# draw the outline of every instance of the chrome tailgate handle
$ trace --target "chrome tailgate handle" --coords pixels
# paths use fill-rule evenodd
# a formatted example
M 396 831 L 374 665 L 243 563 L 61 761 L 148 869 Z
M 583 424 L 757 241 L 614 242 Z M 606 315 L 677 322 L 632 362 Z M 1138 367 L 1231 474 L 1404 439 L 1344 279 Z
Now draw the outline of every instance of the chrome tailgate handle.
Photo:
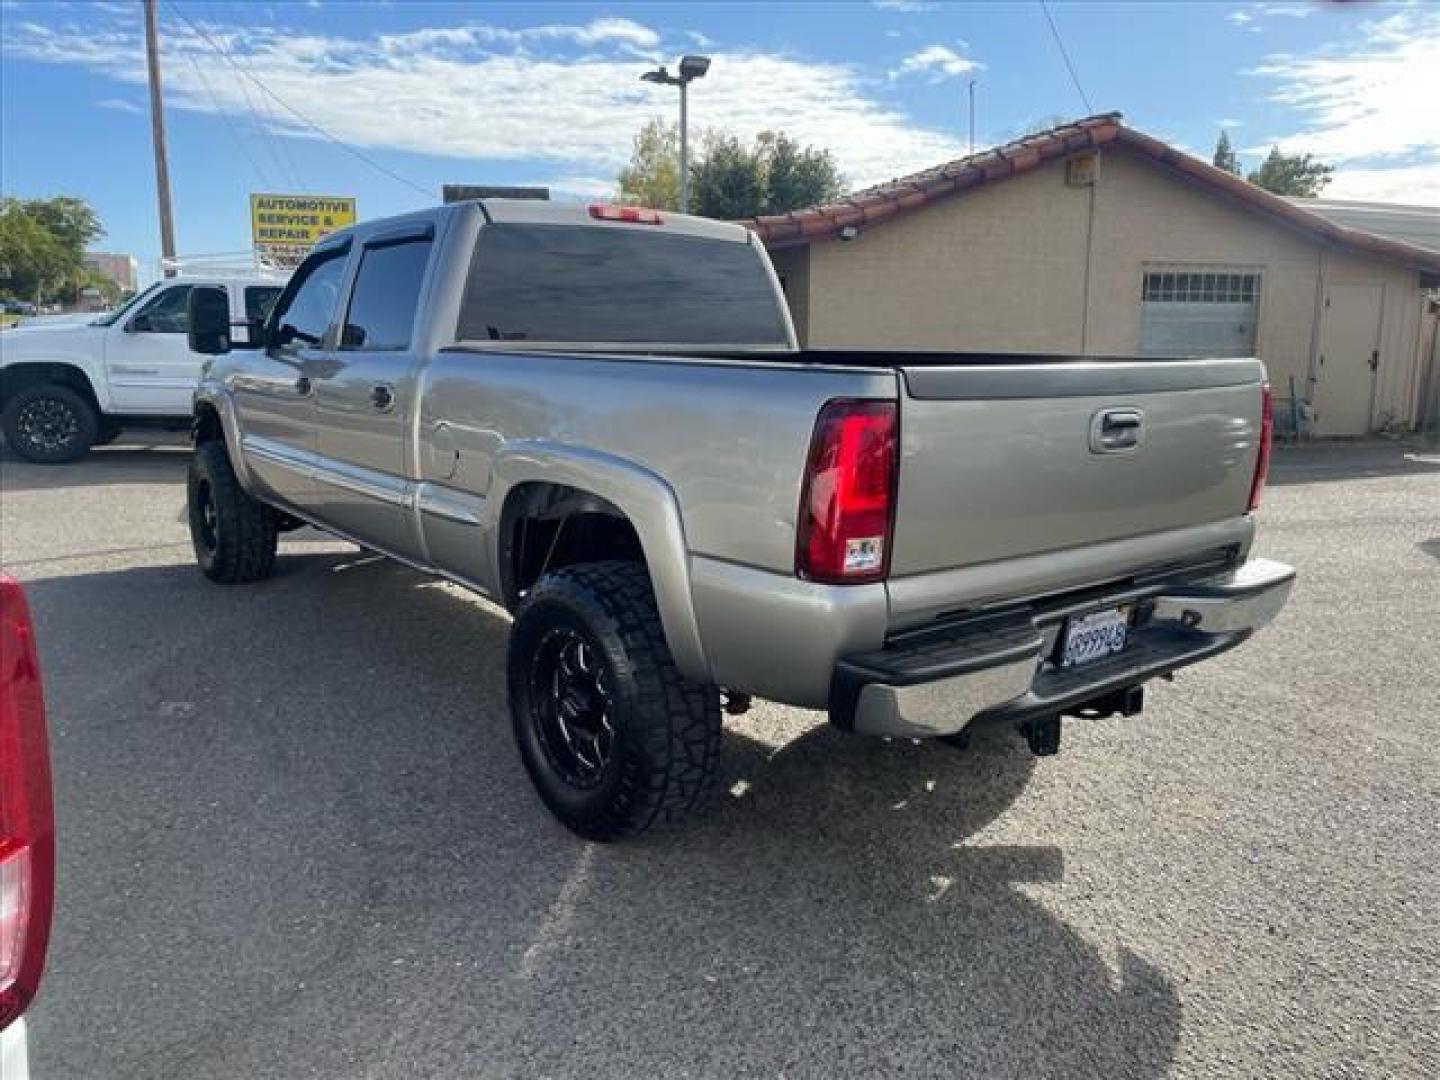
M 1110 408 L 1101 410 L 1095 414 L 1091 421 L 1089 437 L 1089 447 L 1092 453 L 1111 453 L 1132 450 L 1140 445 L 1143 429 L 1143 413 L 1137 408 Z

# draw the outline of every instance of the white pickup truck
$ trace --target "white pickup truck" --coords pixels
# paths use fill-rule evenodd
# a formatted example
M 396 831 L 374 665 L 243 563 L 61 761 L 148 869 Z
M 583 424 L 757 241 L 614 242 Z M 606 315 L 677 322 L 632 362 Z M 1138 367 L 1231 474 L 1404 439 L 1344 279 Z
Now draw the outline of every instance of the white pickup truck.
M 164 278 L 118 309 L 78 324 L 22 326 L 0 333 L 0 429 L 10 450 L 29 461 L 62 464 L 82 457 L 93 446 L 110 442 L 128 427 L 144 426 L 183 429 L 190 424 L 192 398 L 205 357 L 189 349 L 187 305 L 192 288 L 202 285 L 225 289 L 229 298 L 232 322 L 248 327 L 262 324 L 285 281 L 266 277 L 238 277 L 228 280 L 200 276 Z

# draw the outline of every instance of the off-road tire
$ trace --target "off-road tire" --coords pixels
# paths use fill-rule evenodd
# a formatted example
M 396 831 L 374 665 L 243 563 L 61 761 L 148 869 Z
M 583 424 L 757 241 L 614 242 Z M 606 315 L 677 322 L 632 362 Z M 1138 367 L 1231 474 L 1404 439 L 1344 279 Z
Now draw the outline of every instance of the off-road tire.
M 722 723 L 718 689 L 687 680 L 676 667 L 665 640 L 646 567 L 628 562 L 602 562 L 568 567 L 539 578 L 517 610 L 508 651 L 508 693 L 514 731 L 522 760 L 543 801 L 562 823 L 587 840 L 608 841 L 637 836 L 659 822 L 674 822 L 701 812 L 711 803 L 718 783 Z M 603 666 L 608 714 L 614 727 L 609 758 L 588 787 L 578 786 L 564 775 L 547 746 L 539 712 L 547 707 L 537 684 L 546 643 L 557 635 L 580 636 Z
M 8 447 L 20 457 L 38 464 L 60 464 L 72 462 L 84 456 L 94 443 L 100 420 L 93 405 L 84 395 L 70 387 L 57 383 L 38 383 L 18 390 L 6 405 L 0 423 Z
M 240 485 L 223 442 L 216 440 L 197 444 L 190 465 L 187 484 L 187 515 L 196 558 L 202 572 L 213 581 L 226 584 L 246 583 L 263 579 L 272 574 L 277 550 L 277 514 L 273 509 L 249 496 Z M 214 510 L 207 518 L 206 501 Z

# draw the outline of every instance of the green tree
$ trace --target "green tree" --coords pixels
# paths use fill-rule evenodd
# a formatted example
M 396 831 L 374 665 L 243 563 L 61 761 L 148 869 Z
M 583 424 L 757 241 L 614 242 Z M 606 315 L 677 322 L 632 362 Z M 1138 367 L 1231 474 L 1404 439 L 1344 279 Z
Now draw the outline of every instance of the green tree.
M 1059 127 L 1075 123 L 1075 117 L 1064 114 L 1053 113 L 1048 115 L 1033 119 L 1013 130 L 1006 141 L 1011 141 L 1045 133 Z
M 14 295 L 39 302 L 72 298 L 78 289 L 91 282 L 91 273 L 82 263 L 86 245 L 104 234 L 98 219 L 91 207 L 83 200 L 67 196 L 58 196 L 47 199 L 20 200 L 8 197 L 0 198 L 0 288 Z
M 1241 169 L 1236 154 L 1226 131 L 1221 129 L 1213 155 L 1212 164 L 1216 167 L 1237 176 L 1241 176 Z
M 693 157 L 690 166 L 690 211 L 700 215 L 732 220 L 767 213 L 780 213 L 833 200 L 842 194 L 844 182 L 830 151 L 804 145 L 782 132 L 762 132 L 749 147 L 731 133 L 715 130 L 696 134 L 691 141 Z M 662 209 L 679 208 L 678 131 L 676 125 L 652 119 L 635 135 L 630 163 L 618 174 L 620 202 Z
M 678 206 L 679 175 L 678 156 L 678 129 L 676 124 L 653 119 L 645 124 L 634 138 L 630 164 L 621 170 L 619 177 L 621 203 L 674 211 Z
M 764 156 L 766 183 L 765 213 L 776 214 L 833 201 L 843 193 L 843 179 L 829 150 L 801 146 L 798 142 L 783 133 L 767 133 L 759 137 L 758 144 Z
M 1330 181 L 1333 167 L 1314 160 L 1310 154 L 1298 155 L 1288 155 L 1280 153 L 1278 146 L 1273 148 L 1259 169 L 1251 172 L 1247 177 L 1249 182 L 1278 195 L 1296 197 L 1315 197 Z
M 835 200 L 843 193 L 844 181 L 829 150 L 803 146 L 783 132 L 760 132 L 752 145 L 748 147 L 733 135 L 716 132 L 706 133 L 700 158 L 692 164 L 690 182 L 692 212 L 705 216 L 731 220 L 765 214 L 777 214 Z
M 690 211 L 698 215 L 726 220 L 748 217 L 763 212 L 766 201 L 766 182 L 762 163 L 758 154 L 747 147 L 734 135 L 708 131 L 703 140 L 702 154 L 690 169 Z

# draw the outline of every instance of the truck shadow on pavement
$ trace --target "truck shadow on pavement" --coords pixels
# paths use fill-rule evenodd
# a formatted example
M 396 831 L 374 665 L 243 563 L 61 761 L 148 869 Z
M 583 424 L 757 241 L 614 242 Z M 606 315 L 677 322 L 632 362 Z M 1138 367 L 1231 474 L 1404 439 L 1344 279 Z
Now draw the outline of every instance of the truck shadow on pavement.
M 236 590 L 212 586 L 186 565 L 28 581 L 51 696 L 62 887 L 48 985 L 31 1024 L 38 1075 L 175 1076 L 387 1075 L 442 1076 L 1161 1076 L 1174 1056 L 1182 1018 L 1178 990 L 1162 970 L 1122 945 L 1085 939 L 1027 888 L 1064 879 L 1064 854 L 1053 845 L 988 842 L 983 835 L 1026 790 L 1034 761 L 1009 731 L 981 731 L 972 750 L 857 739 L 818 724 L 782 746 L 731 730 L 724 746 L 731 790 L 710 819 L 622 846 L 585 845 L 553 822 L 531 790 L 512 744 L 502 676 L 507 619 L 447 586 L 360 553 L 295 555 L 292 545 L 278 580 Z

